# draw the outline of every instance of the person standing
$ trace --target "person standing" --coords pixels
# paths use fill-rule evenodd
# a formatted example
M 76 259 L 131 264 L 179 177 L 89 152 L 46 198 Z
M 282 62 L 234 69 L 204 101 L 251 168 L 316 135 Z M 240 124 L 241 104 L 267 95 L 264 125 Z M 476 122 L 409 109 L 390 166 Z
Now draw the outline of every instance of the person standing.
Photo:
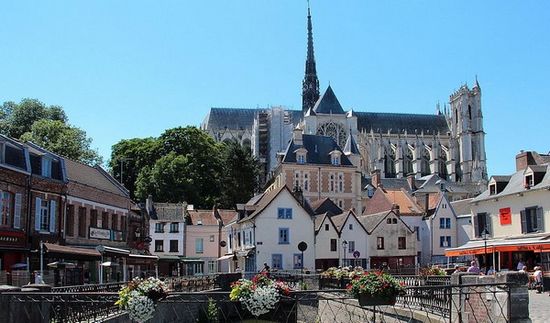
M 537 291 L 538 294 L 542 293 L 543 287 L 543 276 L 542 271 L 540 266 L 536 266 L 534 267 L 535 271 L 534 274 L 533 274 L 535 282 L 535 287 Z
M 519 271 L 526 265 L 524 264 L 522 259 L 520 259 L 518 263 L 516 269 L 517 267 L 518 272 Z
M 472 261 L 470 266 L 467 271 L 469 273 L 473 273 L 480 274 L 480 268 L 478 267 L 476 262 L 474 261 Z
M 270 271 L 270 266 L 266 263 L 264 263 L 264 269 L 263 267 L 262 272 L 269 273 Z

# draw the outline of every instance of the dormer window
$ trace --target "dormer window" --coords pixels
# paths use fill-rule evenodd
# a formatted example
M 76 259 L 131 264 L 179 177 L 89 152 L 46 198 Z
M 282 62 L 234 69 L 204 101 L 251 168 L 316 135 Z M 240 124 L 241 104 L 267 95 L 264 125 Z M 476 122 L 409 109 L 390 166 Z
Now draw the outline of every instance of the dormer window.
M 342 152 L 337 149 L 335 149 L 329 153 L 330 156 L 331 164 L 337 166 L 341 164 L 341 156 Z
M 340 165 L 340 156 L 332 156 L 331 160 L 331 164 L 334 165 Z
M 297 156 L 297 163 L 300 164 L 305 164 L 306 162 L 306 158 L 305 154 L 301 153 L 298 153 Z
M 489 187 L 489 191 L 490 195 L 495 195 L 497 192 L 497 188 L 496 184 L 490 184 Z
M 41 175 L 45 177 L 51 177 L 52 163 L 52 159 L 46 156 L 43 156 L 41 160 Z
M 525 188 L 528 189 L 534 185 L 533 180 L 533 174 L 530 174 L 525 176 Z

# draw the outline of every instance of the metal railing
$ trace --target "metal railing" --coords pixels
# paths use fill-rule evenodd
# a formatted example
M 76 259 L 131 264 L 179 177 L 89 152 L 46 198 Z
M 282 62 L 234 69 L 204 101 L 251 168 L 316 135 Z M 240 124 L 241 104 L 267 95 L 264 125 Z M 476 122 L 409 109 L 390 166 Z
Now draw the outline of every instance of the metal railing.
M 447 322 L 510 322 L 510 286 L 506 284 L 479 284 L 477 285 L 428 285 L 406 287 L 406 294 L 397 297 L 397 303 L 392 306 L 379 306 L 361 307 L 356 300 L 344 290 L 338 289 L 295 291 L 288 297 L 283 297 L 272 311 L 259 317 L 263 320 L 281 322 L 416 322 L 430 321 Z M 115 316 L 123 321 L 128 319 L 127 314 L 114 305 L 119 295 L 113 292 L 88 293 L 33 293 L 7 292 L 0 295 L 0 305 L 6 314 L 0 317 L 0 323 L 25 321 L 34 322 L 55 322 L 108 321 Z M 164 300 L 158 303 L 153 322 L 239 322 L 254 317 L 238 302 L 229 301 L 229 292 L 209 291 L 198 292 L 173 292 Z

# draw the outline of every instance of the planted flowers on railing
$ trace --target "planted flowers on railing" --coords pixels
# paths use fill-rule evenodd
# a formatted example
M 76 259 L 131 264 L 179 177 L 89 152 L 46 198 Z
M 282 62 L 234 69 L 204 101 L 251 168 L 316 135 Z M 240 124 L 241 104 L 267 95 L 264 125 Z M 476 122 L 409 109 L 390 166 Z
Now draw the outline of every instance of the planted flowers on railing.
M 379 271 L 372 271 L 370 272 L 364 272 L 355 275 L 347 286 L 348 292 L 358 299 L 361 306 L 391 305 L 395 304 L 397 296 L 403 294 L 405 291 L 404 283 L 398 281 L 391 275 L 387 273 Z
M 252 280 L 245 279 L 241 279 L 232 284 L 232 289 L 230 293 L 230 300 L 235 301 L 240 301 L 244 308 L 250 312 L 253 316 L 258 317 L 269 312 L 274 309 L 281 296 L 289 296 L 291 289 L 287 284 L 281 281 L 277 281 L 270 279 L 266 273 L 257 274 Z
M 120 307 L 128 312 L 131 319 L 141 323 L 153 318 L 156 308 L 156 303 L 167 296 L 167 288 L 163 282 L 155 278 L 151 277 L 144 280 L 140 278 L 136 278 L 130 282 L 119 291 L 119 298 L 115 305 L 119 305 Z

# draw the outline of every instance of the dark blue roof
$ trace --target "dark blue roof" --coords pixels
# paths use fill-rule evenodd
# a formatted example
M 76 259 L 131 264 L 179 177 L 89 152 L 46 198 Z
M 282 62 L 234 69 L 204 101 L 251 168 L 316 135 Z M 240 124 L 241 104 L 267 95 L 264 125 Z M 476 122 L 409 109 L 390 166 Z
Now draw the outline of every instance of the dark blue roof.
M 347 153 L 356 154 L 360 154 L 360 153 L 354 138 L 353 139 L 353 135 L 350 134 L 347 139 L 346 142 L 344 149 L 344 152 Z
M 205 120 L 204 124 L 208 130 L 225 129 L 231 129 L 235 130 L 244 129 L 252 129 L 255 116 L 259 109 L 228 108 L 212 108 Z
M 446 134 L 450 131 L 444 115 L 407 114 L 393 113 L 356 112 L 355 112 L 357 116 L 358 130 L 369 132 L 372 130 L 376 133 L 380 132 L 385 134 L 389 131 L 392 133 L 402 133 L 405 129 L 408 134 L 420 133 L 429 134 L 438 134 L 436 133 Z
M 307 152 L 306 160 L 307 164 L 316 164 L 331 165 L 330 151 L 336 150 L 342 153 L 340 163 L 345 166 L 352 166 L 352 164 L 342 151 L 333 138 L 325 136 L 313 135 L 303 135 L 303 145 L 296 145 L 293 138 L 286 151 L 283 162 L 294 163 L 296 162 L 296 155 L 294 151 L 300 148 L 305 148 Z
M 317 102 L 313 109 L 315 113 L 330 114 L 345 114 L 345 113 L 342 107 L 334 93 L 330 85 L 325 92 Z

